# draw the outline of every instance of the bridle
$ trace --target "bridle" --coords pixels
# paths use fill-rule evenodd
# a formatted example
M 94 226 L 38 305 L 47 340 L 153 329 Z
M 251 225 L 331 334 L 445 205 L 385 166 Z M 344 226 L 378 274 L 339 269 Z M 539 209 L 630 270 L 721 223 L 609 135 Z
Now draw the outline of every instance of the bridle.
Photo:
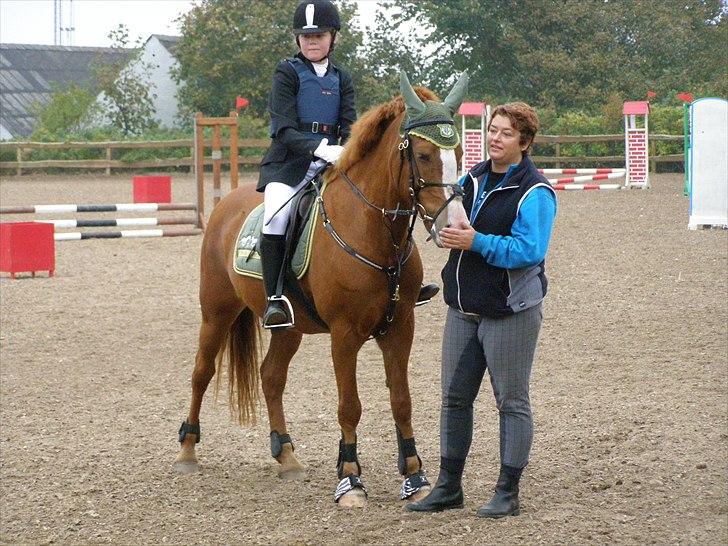
M 410 164 L 409 191 L 412 201 L 409 208 L 403 209 L 399 205 L 394 209 L 387 209 L 376 205 L 367 198 L 344 171 L 338 171 L 357 198 L 369 207 L 381 213 L 382 219 L 391 235 L 395 266 L 383 266 L 361 254 L 345 241 L 335 230 L 326 211 L 321 190 L 315 185 L 317 195 L 316 199 L 322 219 L 323 226 L 336 242 L 350 255 L 369 266 L 387 275 L 389 297 L 385 317 L 375 329 L 372 336 L 377 337 L 385 334 L 394 319 L 396 304 L 399 300 L 399 284 L 402 268 L 411 255 L 414 247 L 412 234 L 418 214 L 423 221 L 429 221 L 434 225 L 439 215 L 445 211 L 451 201 L 463 195 L 463 189 L 459 184 L 427 181 L 420 176 L 418 167 L 410 141 L 410 131 L 417 127 L 441 124 L 454 125 L 453 119 L 436 118 L 405 124 L 403 137 L 398 146 L 400 159 L 398 174 L 394 182 L 399 183 L 406 160 Z M 431 217 L 419 199 L 421 190 L 432 187 L 451 188 L 452 194 Z M 410 220 L 404 245 L 399 244 L 394 235 L 394 221 L 400 217 L 409 217 Z
M 410 193 L 413 199 L 413 208 L 418 209 L 420 217 L 423 221 L 428 221 L 434 224 L 441 213 L 446 210 L 451 201 L 464 195 L 463 187 L 456 183 L 441 183 L 426 181 L 419 176 L 419 171 L 412 147 L 410 147 L 409 133 L 411 129 L 423 126 L 445 124 L 454 125 L 453 120 L 444 118 L 438 119 L 433 119 L 416 122 L 411 122 L 405 126 L 403 139 L 398 146 L 401 151 L 406 149 L 408 158 L 410 165 Z M 424 207 L 419 201 L 418 197 L 420 191 L 429 187 L 436 187 L 451 188 L 452 194 L 432 216 L 429 215 Z M 401 172 L 403 161 L 400 161 L 400 172 L 397 178 L 401 177 Z

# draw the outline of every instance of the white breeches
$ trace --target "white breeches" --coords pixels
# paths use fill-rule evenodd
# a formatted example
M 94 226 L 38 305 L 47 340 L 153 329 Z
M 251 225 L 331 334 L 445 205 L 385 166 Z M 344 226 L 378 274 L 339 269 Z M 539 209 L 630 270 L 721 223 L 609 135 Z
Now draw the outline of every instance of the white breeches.
M 317 161 L 311 163 L 305 176 L 297 185 L 292 187 L 282 183 L 274 182 L 269 183 L 265 186 L 264 197 L 264 223 L 262 229 L 262 233 L 270 235 L 281 235 L 285 234 L 290 215 L 292 201 L 288 201 L 293 195 L 310 181 L 316 171 L 323 164 Z

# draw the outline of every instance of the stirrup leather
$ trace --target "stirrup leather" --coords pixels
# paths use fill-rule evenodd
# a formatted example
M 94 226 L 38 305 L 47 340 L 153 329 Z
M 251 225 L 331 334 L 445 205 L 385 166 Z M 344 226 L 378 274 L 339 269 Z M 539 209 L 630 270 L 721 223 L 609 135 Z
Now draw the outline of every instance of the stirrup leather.
M 267 298 L 267 302 L 276 302 L 278 301 L 283 303 L 285 310 L 284 310 L 289 320 L 286 322 L 278 324 L 270 325 L 263 323 L 263 327 L 267 329 L 284 328 L 293 326 L 295 322 L 295 318 L 292 306 L 289 299 L 284 295 L 278 296 L 274 295 Z

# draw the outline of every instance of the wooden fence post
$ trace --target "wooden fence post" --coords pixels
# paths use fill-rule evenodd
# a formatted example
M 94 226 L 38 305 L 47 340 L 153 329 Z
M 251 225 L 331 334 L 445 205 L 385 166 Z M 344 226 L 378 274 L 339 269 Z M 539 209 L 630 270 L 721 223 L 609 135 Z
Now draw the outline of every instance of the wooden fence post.
M 17 163 L 16 172 L 16 176 L 21 176 L 22 174 L 22 170 L 21 166 L 22 160 L 22 149 L 19 145 L 16 149 L 16 159 Z
M 194 161 L 197 184 L 198 227 L 204 229 L 205 218 L 204 213 L 205 208 L 204 199 L 204 127 L 198 123 L 202 117 L 202 113 L 198 112 L 195 116 L 194 126 L 195 148 L 195 159 Z
M 230 178 L 231 190 L 238 188 L 238 147 L 237 120 L 236 123 L 230 126 Z M 230 117 L 237 119 L 237 111 L 230 111 Z
M 555 151 L 555 154 L 557 158 L 560 157 L 560 143 L 558 142 L 556 142 L 554 147 Z M 558 168 L 561 168 L 561 162 L 559 161 L 557 161 L 555 165 L 557 169 Z
M 105 170 L 105 174 L 106 176 L 110 176 L 111 172 L 111 168 L 110 163 L 112 159 L 112 147 L 107 145 L 106 150 L 106 154 L 107 166 Z
M 222 161 L 221 138 L 221 132 L 220 125 L 213 125 L 212 153 L 211 151 L 213 170 L 213 207 L 217 205 L 221 198 L 221 167 Z

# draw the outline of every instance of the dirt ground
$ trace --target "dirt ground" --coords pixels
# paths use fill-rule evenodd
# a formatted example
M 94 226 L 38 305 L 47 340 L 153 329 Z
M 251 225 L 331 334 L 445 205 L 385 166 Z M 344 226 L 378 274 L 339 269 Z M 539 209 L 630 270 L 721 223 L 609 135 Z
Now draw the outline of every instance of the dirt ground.
M 475 439 L 465 474 L 466 509 L 434 515 L 406 514 L 397 498 L 396 440 L 377 346 L 369 342 L 360 355 L 358 376 L 364 412 L 359 429 L 359 451 L 370 502 L 364 511 L 342 511 L 332 502 L 339 432 L 336 417 L 336 392 L 327 336 L 307 336 L 292 365 L 285 403 L 296 452 L 309 471 L 304 482 L 280 482 L 269 449 L 267 418 L 262 407 L 259 425 L 245 430 L 231 422 L 226 406 L 207 397 L 202 412 L 203 437 L 197 451 L 204 471 L 187 477 L 170 470 L 178 449 L 176 432 L 187 411 L 199 320 L 197 292 L 200 237 L 57 242 L 57 276 L 0 280 L 0 543 L 229 544 L 541 544 L 672 543 L 711 544 L 728 543 L 728 231 L 687 231 L 687 203 L 680 175 L 656 175 L 649 191 L 562 192 L 548 265 L 550 287 L 532 382 L 536 429 L 531 461 L 522 479 L 522 516 L 498 521 L 476 519 L 475 510 L 489 499 L 498 469 L 497 415 L 487 382 L 477 402 Z M 445 305 L 441 299 L 418 310 L 410 373 L 418 447 L 431 478 L 437 477 L 440 345 Z M 130 175 L 4 178 L 0 184 L 1 204 L 108 203 L 131 201 Z M 424 229 L 417 230 L 427 280 L 437 280 L 447 254 L 424 241 Z M 194 184 L 188 175 L 174 175 L 174 201 L 193 201 Z

